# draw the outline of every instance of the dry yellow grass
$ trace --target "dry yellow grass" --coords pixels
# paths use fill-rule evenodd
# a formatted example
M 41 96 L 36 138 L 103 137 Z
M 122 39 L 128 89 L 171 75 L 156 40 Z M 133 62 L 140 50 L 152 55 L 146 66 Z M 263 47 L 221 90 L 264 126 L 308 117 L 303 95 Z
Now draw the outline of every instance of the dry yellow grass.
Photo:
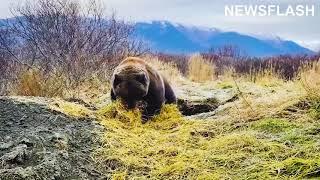
M 303 69 L 301 73 L 302 84 L 307 93 L 307 98 L 311 103 L 311 109 L 309 110 L 309 114 L 315 119 L 319 120 L 320 118 L 320 59 L 319 61 L 314 63 L 311 67 Z
M 215 68 L 214 64 L 211 63 L 204 60 L 200 54 L 196 54 L 192 56 L 191 56 L 188 63 L 188 76 L 190 80 L 197 82 L 204 82 L 213 80 L 215 76 Z
M 49 106 L 50 108 L 54 110 L 65 114 L 72 117 L 80 118 L 84 118 L 88 117 L 93 116 L 93 112 L 85 107 L 79 104 L 77 104 L 69 102 L 64 101 L 60 99 L 55 99 Z
M 160 114 L 145 124 L 141 124 L 141 114 L 138 110 L 126 111 L 120 103 L 113 103 L 95 112 L 86 111 L 87 115 L 93 114 L 106 129 L 105 133 L 102 138 L 103 145 L 93 153 L 93 157 L 98 165 L 98 170 L 105 173 L 115 179 L 223 179 L 297 179 L 308 177 L 317 177 L 317 172 L 320 167 L 319 154 L 317 141 L 318 135 L 311 135 L 318 130 L 315 124 L 284 119 L 270 118 L 262 118 L 254 122 L 247 122 L 246 126 L 237 129 L 227 121 L 201 121 L 187 120 L 182 117 L 175 106 L 168 105 L 163 108 Z M 64 112 L 68 114 L 70 110 L 75 115 L 69 103 Z M 79 111 L 81 116 L 83 111 Z M 290 142 L 290 146 L 286 145 Z
M 50 97 L 57 97 L 66 99 L 71 98 L 81 99 L 90 104 L 94 104 L 98 103 L 102 101 L 106 98 L 105 95 L 109 93 L 110 87 L 108 78 L 102 78 L 95 74 L 88 75 L 85 80 L 84 80 L 79 83 L 70 83 L 75 81 L 70 79 L 70 77 L 67 77 L 66 73 L 62 73 L 58 70 L 49 72 L 45 72 L 37 69 L 22 69 L 18 76 L 16 81 L 12 83 L 11 94 L 9 95 L 20 96 L 27 96 Z
M 176 65 L 173 63 L 167 63 L 160 61 L 159 60 L 157 57 L 152 56 L 148 56 L 144 58 L 149 65 L 150 65 L 160 72 L 169 82 L 173 83 L 177 83 L 183 80 L 182 74 L 181 73 L 178 69 Z
M 53 74 L 45 74 L 39 70 L 35 69 L 30 69 L 26 70 L 22 70 L 18 76 L 17 82 L 14 87 L 12 95 L 29 96 L 54 97 L 63 97 L 64 95 L 64 91 L 66 87 L 65 84 L 65 77 L 63 76 L 59 77 Z
M 320 101 L 320 61 L 317 62 L 313 64 L 312 68 L 308 69 L 302 70 L 301 77 L 303 85 L 306 90 L 311 98 L 319 99 Z
M 252 81 L 258 84 L 263 86 L 270 87 L 277 86 L 282 84 L 286 81 L 282 79 L 284 78 L 280 78 L 276 72 L 275 74 L 273 69 L 269 69 L 258 73 L 253 76 L 248 75 L 244 77 L 247 81 Z
M 259 151 L 268 146 L 263 144 L 251 134 L 240 134 L 236 133 L 225 136 L 220 136 L 219 131 L 225 127 L 214 123 L 187 120 L 183 119 L 177 109 L 173 106 L 165 106 L 159 115 L 146 124 L 141 124 L 140 113 L 136 111 L 125 111 L 120 104 L 113 104 L 102 109 L 97 113 L 102 124 L 107 128 L 107 132 L 104 137 L 104 147 L 97 150 L 94 156 L 102 169 L 109 168 L 114 178 L 126 179 L 143 178 L 152 177 L 162 179 L 194 179 L 198 178 L 207 179 L 217 179 L 222 178 L 224 173 L 228 174 L 228 160 L 236 161 L 246 157 L 249 153 L 245 149 L 249 147 Z M 216 169 L 216 163 L 227 163 Z M 235 152 L 238 152 L 236 156 L 231 155 Z M 109 167 L 104 166 L 109 164 Z M 229 154 L 224 153 L 229 152 Z
M 99 77 L 95 75 L 92 75 L 91 77 L 87 79 L 83 82 L 75 89 L 70 89 L 67 94 L 65 98 L 75 98 L 80 99 L 90 104 L 98 104 L 104 101 L 105 101 L 106 98 L 109 99 L 110 91 L 111 86 L 110 85 L 109 79 L 105 78 L 105 79 Z
M 239 103 L 235 103 L 233 107 L 228 110 L 229 114 L 235 117 L 235 121 L 246 122 L 256 120 L 265 117 L 271 117 L 282 111 L 286 108 L 294 105 L 298 103 L 306 97 L 306 93 L 303 88 L 299 82 L 279 82 L 276 78 L 276 82 L 268 82 L 267 81 L 268 85 L 264 84 L 256 84 L 249 82 L 240 81 L 237 83 L 241 92 L 239 96 L 240 100 Z

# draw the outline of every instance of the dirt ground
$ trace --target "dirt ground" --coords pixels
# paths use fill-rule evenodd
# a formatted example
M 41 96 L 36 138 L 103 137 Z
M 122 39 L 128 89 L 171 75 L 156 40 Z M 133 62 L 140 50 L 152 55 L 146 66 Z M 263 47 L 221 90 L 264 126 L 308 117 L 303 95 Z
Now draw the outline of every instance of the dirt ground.
M 78 120 L 60 113 L 50 110 L 46 105 L 50 100 L 42 98 L 12 98 L 0 97 L 0 179 L 87 179 L 93 179 L 104 178 L 101 174 L 95 170 L 94 163 L 90 155 L 93 149 L 99 145 L 99 133 L 104 130 L 98 123 L 91 119 L 85 119 Z

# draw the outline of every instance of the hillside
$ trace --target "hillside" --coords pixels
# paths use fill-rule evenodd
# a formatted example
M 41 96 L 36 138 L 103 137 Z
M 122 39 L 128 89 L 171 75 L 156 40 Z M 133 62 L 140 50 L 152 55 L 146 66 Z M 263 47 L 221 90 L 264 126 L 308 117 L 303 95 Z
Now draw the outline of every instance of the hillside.
M 262 39 L 255 37 L 234 32 L 226 32 L 212 28 L 213 29 L 194 27 L 186 26 L 179 24 L 175 24 L 165 21 L 153 21 L 149 23 L 140 22 L 135 24 L 136 34 L 137 36 L 143 38 L 150 45 L 152 50 L 168 53 L 187 53 L 187 54 L 206 51 L 213 47 L 222 47 L 228 45 L 233 45 L 238 47 L 249 56 L 259 56 L 257 57 L 272 56 L 286 54 L 312 54 L 312 51 L 299 45 L 292 41 L 283 40 L 279 38 L 269 39 Z
M 126 111 L 120 106 L 110 103 L 109 97 L 104 97 L 100 103 L 89 105 L 80 100 L 68 100 L 26 97 L 0 97 L 0 162 L 0 179 L 95 179 L 99 178 L 130 179 L 134 178 L 181 179 L 189 178 L 194 179 L 253 179 L 257 178 L 270 179 L 305 178 L 319 178 L 320 163 L 319 158 L 319 125 L 318 118 L 310 114 L 312 107 L 312 103 L 306 100 L 306 93 L 298 82 L 268 81 L 261 81 L 254 83 L 243 80 L 232 81 L 227 80 L 204 83 L 195 83 L 182 78 L 178 81 L 175 76 L 175 90 L 179 98 L 179 108 L 183 115 L 173 106 L 165 106 L 159 115 L 146 124 L 142 124 L 139 112 L 135 111 Z

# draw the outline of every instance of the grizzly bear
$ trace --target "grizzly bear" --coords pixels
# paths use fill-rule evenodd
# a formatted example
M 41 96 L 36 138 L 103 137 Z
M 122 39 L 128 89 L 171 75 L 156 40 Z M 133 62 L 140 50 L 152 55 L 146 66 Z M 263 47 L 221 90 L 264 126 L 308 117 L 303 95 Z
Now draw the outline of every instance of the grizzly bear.
M 165 103 L 169 104 L 176 103 L 176 97 L 174 92 L 172 88 L 166 79 L 159 74 L 156 70 L 149 65 L 143 60 L 139 58 L 133 57 L 128 57 L 119 64 L 115 69 L 112 76 L 111 81 L 112 90 L 111 91 L 111 98 L 113 101 L 119 98 L 124 105 L 129 109 L 135 108 L 138 102 L 142 102 L 146 105 L 143 110 L 142 115 L 144 121 L 148 120 L 152 116 L 160 112 L 161 107 Z

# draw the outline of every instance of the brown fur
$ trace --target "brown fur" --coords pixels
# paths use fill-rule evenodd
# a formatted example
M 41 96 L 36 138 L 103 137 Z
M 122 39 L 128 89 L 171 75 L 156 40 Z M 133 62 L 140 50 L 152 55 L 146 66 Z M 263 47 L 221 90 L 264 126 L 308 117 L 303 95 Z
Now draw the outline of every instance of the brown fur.
M 130 57 L 122 61 L 115 69 L 111 79 L 112 90 L 111 91 L 111 97 L 113 101 L 120 98 L 125 105 L 130 109 L 136 107 L 137 101 L 143 101 L 146 105 L 143 114 L 146 119 L 160 111 L 161 107 L 164 103 L 176 103 L 176 97 L 170 85 L 167 80 L 162 77 L 157 71 L 140 58 Z

